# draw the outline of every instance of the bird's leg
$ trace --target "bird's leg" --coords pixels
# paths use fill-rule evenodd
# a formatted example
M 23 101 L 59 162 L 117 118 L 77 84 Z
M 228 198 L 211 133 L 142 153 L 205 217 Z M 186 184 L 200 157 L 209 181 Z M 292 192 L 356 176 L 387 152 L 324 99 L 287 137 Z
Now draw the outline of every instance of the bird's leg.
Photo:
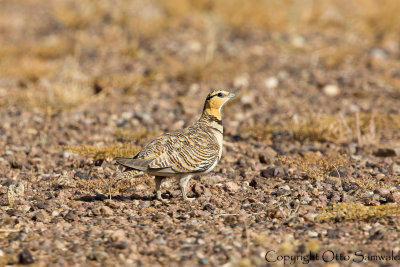
M 161 194 L 161 187 L 162 181 L 164 177 L 157 176 L 155 177 L 156 193 L 156 198 L 161 201 L 163 200 Z
M 195 199 L 196 198 L 188 198 L 186 194 L 186 187 L 189 181 L 192 176 L 193 175 L 187 175 L 182 177 L 181 176 L 179 184 L 180 186 L 183 197 L 184 200 L 187 201 L 191 201 Z

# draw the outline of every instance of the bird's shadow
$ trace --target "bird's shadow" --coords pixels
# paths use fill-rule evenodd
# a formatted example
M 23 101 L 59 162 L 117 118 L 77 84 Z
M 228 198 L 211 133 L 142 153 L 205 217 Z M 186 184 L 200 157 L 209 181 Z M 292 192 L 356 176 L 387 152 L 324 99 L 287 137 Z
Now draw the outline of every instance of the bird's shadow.
M 143 196 L 135 193 L 130 196 L 116 195 L 115 196 L 111 195 L 111 197 L 103 194 L 90 195 L 86 195 L 75 198 L 75 200 L 80 201 L 86 202 L 103 201 L 110 199 L 117 201 L 126 201 L 139 200 L 146 201 L 155 200 L 156 196 L 155 195 Z M 168 193 L 166 194 L 162 194 L 163 199 L 169 199 L 173 198 L 172 194 Z

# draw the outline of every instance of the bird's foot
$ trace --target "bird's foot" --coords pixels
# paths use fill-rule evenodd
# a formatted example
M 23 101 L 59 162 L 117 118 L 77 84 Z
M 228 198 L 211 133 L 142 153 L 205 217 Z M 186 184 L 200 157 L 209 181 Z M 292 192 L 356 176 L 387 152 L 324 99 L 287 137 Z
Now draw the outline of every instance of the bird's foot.
M 195 200 L 196 200 L 196 198 L 192 198 L 184 197 L 184 201 L 188 201 L 191 202 Z

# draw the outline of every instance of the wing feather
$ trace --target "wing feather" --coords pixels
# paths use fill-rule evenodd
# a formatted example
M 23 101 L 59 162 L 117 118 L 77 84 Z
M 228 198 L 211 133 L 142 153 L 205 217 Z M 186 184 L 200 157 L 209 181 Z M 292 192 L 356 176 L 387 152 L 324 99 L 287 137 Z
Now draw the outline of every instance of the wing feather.
M 149 172 L 153 174 L 163 174 L 186 173 L 204 172 L 211 168 L 217 162 L 220 149 L 218 142 L 212 132 L 206 129 L 198 127 L 190 127 L 185 129 L 162 135 L 148 144 L 133 158 L 118 158 L 117 161 L 121 165 L 135 169 Z

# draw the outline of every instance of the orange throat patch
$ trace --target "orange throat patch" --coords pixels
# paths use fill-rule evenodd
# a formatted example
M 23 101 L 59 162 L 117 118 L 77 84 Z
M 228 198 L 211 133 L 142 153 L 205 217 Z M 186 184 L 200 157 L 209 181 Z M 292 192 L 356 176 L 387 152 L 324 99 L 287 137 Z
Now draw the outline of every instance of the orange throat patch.
M 221 117 L 221 115 L 220 110 L 218 108 L 214 108 L 206 107 L 203 112 L 203 113 L 211 115 L 215 117 L 219 120 L 223 119 Z

